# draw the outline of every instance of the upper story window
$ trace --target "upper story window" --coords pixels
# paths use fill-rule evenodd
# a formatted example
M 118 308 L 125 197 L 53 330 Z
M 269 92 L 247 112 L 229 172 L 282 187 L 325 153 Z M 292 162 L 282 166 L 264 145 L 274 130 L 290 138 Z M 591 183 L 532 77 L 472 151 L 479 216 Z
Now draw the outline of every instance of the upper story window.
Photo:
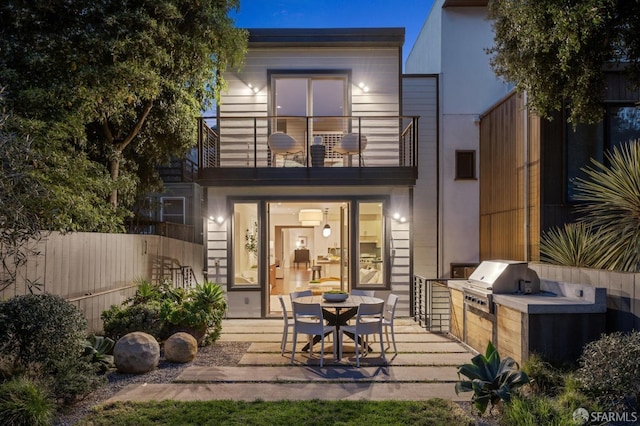
M 575 186 L 573 182 L 576 177 L 584 178 L 585 174 L 581 169 L 590 165 L 592 158 L 606 165 L 606 159 L 604 153 L 633 140 L 640 138 L 640 109 L 630 104 L 610 104 L 605 107 L 605 115 L 604 120 L 596 124 L 588 125 L 578 125 L 574 131 L 572 124 L 567 125 L 566 163 L 567 179 L 567 199 L 570 203 L 575 201 Z
M 347 98 L 348 74 L 340 73 L 314 74 L 296 73 L 272 74 L 272 115 L 280 117 L 272 125 L 272 131 L 286 132 L 296 139 L 305 140 L 308 130 L 312 135 L 324 132 L 346 132 L 346 121 L 340 118 L 349 111 Z M 293 117 L 314 117 L 308 123 L 306 119 Z

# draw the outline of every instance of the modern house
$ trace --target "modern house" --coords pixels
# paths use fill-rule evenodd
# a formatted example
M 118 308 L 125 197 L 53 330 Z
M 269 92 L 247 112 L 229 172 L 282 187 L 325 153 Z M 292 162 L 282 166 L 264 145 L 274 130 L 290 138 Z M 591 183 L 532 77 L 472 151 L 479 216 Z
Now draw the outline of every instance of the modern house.
M 433 76 L 402 76 L 402 51 L 404 28 L 370 28 L 364 29 L 249 29 L 249 45 L 243 68 L 223 75 L 228 84 L 214 117 L 203 117 L 200 124 L 198 185 L 202 187 L 205 214 L 204 237 L 207 278 L 225 286 L 229 302 L 228 317 L 265 317 L 276 314 L 280 308 L 277 296 L 308 288 L 317 293 L 331 289 L 369 289 L 385 299 L 389 291 L 399 295 L 398 315 L 410 314 L 410 282 L 415 271 L 431 277 L 437 273 L 437 78 Z

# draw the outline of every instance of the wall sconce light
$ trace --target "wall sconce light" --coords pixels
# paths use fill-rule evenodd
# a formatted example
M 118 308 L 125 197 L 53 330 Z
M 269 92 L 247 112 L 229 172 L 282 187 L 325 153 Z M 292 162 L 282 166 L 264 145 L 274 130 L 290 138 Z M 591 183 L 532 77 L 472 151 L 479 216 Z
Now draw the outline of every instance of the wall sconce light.
M 402 216 L 399 212 L 395 212 L 392 217 L 392 218 L 400 223 L 404 223 L 407 221 L 406 217 Z
M 247 85 L 253 92 L 257 94 L 260 90 L 259 88 L 255 86 L 251 83 L 247 83 Z
M 358 86 L 364 93 L 369 92 L 370 89 L 369 88 L 364 82 L 360 82 L 358 85 Z
M 224 222 L 225 218 L 221 215 L 220 215 L 216 217 L 215 218 L 213 215 L 209 216 L 209 220 L 210 220 L 219 224 L 221 224 Z
M 327 221 L 328 209 L 325 209 L 324 213 L 324 217 L 325 225 L 324 225 L 322 233 L 323 237 L 327 238 L 328 237 L 331 235 L 331 230 L 330 226 Z

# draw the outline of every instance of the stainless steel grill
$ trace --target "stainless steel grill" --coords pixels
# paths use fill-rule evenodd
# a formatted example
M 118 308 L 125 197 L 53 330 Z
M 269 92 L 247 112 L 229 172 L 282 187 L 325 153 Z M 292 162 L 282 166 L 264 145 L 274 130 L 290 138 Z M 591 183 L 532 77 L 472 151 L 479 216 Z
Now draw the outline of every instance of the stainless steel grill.
M 539 292 L 539 282 L 533 282 L 528 279 L 528 264 L 525 262 L 501 260 L 491 260 L 482 262 L 469 277 L 468 280 L 458 281 L 463 290 L 464 303 L 485 312 L 494 313 L 492 294 L 530 294 Z

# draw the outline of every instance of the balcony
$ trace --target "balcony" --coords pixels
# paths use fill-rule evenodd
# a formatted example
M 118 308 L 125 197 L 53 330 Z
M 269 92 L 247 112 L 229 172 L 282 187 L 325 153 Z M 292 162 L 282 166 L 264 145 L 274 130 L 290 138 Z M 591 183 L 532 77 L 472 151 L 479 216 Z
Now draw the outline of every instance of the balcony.
M 198 151 L 199 183 L 206 186 L 307 185 L 414 185 L 417 178 L 418 116 L 382 116 L 296 117 L 274 116 L 246 117 L 203 117 L 199 119 Z M 295 143 L 295 148 L 286 153 L 276 151 L 273 145 L 269 145 L 269 136 L 276 132 L 288 135 Z M 318 158 L 316 145 L 324 147 L 324 158 Z M 350 137 L 352 144 L 347 153 L 342 146 Z

